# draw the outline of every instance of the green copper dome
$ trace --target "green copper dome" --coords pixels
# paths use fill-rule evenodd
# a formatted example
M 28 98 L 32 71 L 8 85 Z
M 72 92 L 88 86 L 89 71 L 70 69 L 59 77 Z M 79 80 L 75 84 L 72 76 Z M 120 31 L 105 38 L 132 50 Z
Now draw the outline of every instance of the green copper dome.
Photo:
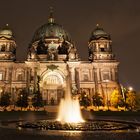
M 62 38 L 62 37 L 67 41 L 71 42 L 71 40 L 70 36 L 66 30 L 64 30 L 64 28 L 60 25 L 54 22 L 54 18 L 50 17 L 48 20 L 48 23 L 45 24 L 38 28 L 35 33 L 33 37 L 32 42 L 38 41 L 43 38 Z
M 110 39 L 110 35 L 105 32 L 103 28 L 99 27 L 99 25 L 97 24 L 95 29 L 94 30 L 91 34 L 90 40 L 99 39 L 101 38 Z
M 0 30 L 0 37 L 4 37 L 9 38 L 9 39 L 13 37 L 13 33 L 12 33 L 11 29 L 10 29 L 8 24 L 6 24 L 6 26 Z

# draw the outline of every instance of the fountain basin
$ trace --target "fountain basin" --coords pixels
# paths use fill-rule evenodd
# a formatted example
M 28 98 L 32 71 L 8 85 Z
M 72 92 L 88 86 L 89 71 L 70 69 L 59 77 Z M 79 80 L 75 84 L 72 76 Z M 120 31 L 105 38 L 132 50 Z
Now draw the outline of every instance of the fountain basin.
M 71 131 L 69 130 L 76 131 L 106 131 L 123 130 L 133 130 L 137 129 L 140 125 L 136 124 L 123 122 L 107 121 L 103 120 L 89 121 L 82 122 L 76 123 L 62 123 L 58 121 L 46 120 L 39 120 L 41 121 L 31 122 L 25 122 L 21 123 L 21 122 L 17 124 L 18 127 L 23 128 L 37 129 L 44 130 L 66 130 Z

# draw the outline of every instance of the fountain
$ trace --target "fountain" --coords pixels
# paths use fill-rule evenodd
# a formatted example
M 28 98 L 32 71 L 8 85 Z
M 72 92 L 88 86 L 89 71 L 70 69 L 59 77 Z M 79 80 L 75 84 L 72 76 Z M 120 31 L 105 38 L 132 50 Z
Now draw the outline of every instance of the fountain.
M 77 99 L 72 99 L 71 95 L 70 80 L 69 76 L 66 77 L 68 77 L 67 80 L 67 88 L 66 92 L 65 97 L 63 100 L 62 98 L 60 104 L 59 109 L 57 121 L 59 121 L 63 123 L 75 123 L 84 122 L 84 120 L 81 115 L 79 100 Z
M 69 96 L 64 99 L 62 99 L 60 104 L 58 116 L 57 120 L 63 123 L 63 122 L 66 123 L 64 122 L 69 123 L 75 123 L 84 122 L 84 121 L 81 115 L 79 102 L 78 99 L 73 99 Z

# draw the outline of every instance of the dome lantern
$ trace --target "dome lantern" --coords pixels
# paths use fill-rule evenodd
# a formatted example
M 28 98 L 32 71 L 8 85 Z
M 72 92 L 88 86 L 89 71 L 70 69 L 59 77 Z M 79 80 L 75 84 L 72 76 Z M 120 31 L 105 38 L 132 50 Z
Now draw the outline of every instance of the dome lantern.
M 54 23 L 54 19 L 53 15 L 54 11 L 53 12 L 53 7 L 50 7 L 50 13 L 48 21 L 48 23 Z

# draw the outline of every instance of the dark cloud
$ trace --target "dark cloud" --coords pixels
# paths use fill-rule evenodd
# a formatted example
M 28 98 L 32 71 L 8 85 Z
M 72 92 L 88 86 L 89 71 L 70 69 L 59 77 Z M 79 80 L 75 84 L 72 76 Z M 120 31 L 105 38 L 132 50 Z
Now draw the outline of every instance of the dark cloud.
M 139 74 L 140 70 L 140 66 L 139 62 L 140 58 L 139 51 L 140 53 L 140 47 L 139 43 L 140 37 L 140 2 L 139 0 L 107 0 L 103 1 L 95 0 L 88 0 L 84 1 L 78 0 L 25 0 L 13 0 L 9 1 L 1 0 L 0 15 L 0 27 L 7 23 L 9 23 L 14 32 L 18 46 L 17 55 L 18 60 L 26 59 L 27 50 L 28 44 L 29 44 L 36 29 L 43 24 L 47 22 L 49 7 L 53 6 L 55 10 L 55 17 L 58 23 L 62 24 L 67 31 L 71 34 L 72 38 L 75 42 L 80 55 L 82 59 L 87 59 L 88 55 L 87 48 L 88 48 L 87 43 L 90 36 L 91 32 L 95 27 L 96 23 L 98 23 L 104 28 L 106 32 L 110 33 L 112 38 L 113 44 L 113 50 L 117 58 L 120 62 L 120 79 L 125 85 L 129 86 L 133 86 L 138 90 L 140 90 L 140 86 L 139 85 L 140 81 Z

